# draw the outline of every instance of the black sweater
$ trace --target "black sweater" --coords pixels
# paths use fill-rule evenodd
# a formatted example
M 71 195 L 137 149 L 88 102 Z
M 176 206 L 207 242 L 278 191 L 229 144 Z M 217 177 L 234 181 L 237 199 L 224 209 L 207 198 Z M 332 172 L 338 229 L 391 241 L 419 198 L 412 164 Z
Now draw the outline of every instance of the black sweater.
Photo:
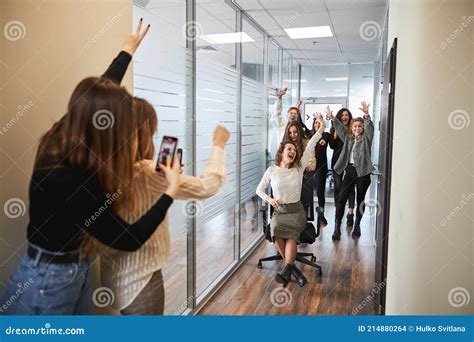
M 321 139 L 325 141 L 327 143 L 321 146 L 318 142 L 315 148 L 316 166 L 316 171 L 322 170 L 327 172 L 328 168 L 327 161 L 327 147 L 331 137 L 329 133 L 328 132 L 324 132 Z
M 333 150 L 333 155 L 331 161 L 331 167 L 334 171 L 334 168 L 343 148 L 344 142 L 337 136 L 334 140 L 333 135 L 333 127 L 330 134 L 329 145 L 334 151 Z
M 29 193 L 30 205 L 29 209 L 30 221 L 27 228 L 27 237 L 30 242 L 50 251 L 73 251 L 78 249 L 83 239 L 83 230 L 88 232 L 104 244 L 120 250 L 133 251 L 141 247 L 155 231 L 164 218 L 168 209 L 173 202 L 172 198 L 164 194 L 160 198 L 149 211 L 133 224 L 128 224 L 112 210 L 112 202 L 118 194 L 111 194 L 107 196 L 103 191 L 95 172 L 71 167 L 65 164 L 57 167 L 34 170 L 30 184 Z M 103 76 L 108 78 L 115 82 L 120 83 L 126 71 L 131 59 L 130 55 L 122 51 L 114 60 Z

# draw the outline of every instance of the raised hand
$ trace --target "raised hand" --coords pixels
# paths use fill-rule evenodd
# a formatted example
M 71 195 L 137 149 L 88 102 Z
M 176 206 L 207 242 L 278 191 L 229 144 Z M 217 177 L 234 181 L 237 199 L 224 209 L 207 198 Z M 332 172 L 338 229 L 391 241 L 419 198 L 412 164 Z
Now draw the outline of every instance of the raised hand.
M 223 126 L 219 125 L 215 128 L 213 138 L 213 144 L 222 148 L 224 148 L 225 144 L 228 140 L 230 136 L 230 132 Z
M 149 26 L 148 24 L 142 33 L 142 28 L 143 18 L 141 18 L 138 23 L 137 28 L 135 33 L 127 33 L 124 42 L 122 46 L 122 50 L 132 55 L 135 53 L 141 42 L 147 33 L 150 28 L 150 24 Z
M 287 87 L 280 89 L 277 93 L 277 97 L 280 98 L 284 95 L 285 95 L 288 89 Z
M 365 101 L 361 102 L 361 107 L 358 108 L 366 115 L 370 114 L 369 113 L 369 108 L 370 104 L 368 104 Z
M 303 102 L 300 98 L 296 103 L 296 106 L 299 110 Z
M 329 105 L 328 105 L 325 110 L 326 116 L 327 119 L 330 120 L 334 120 L 334 118 L 333 111 L 331 110 Z
M 319 127 L 318 132 L 322 133 L 321 134 L 325 131 L 326 127 L 326 124 L 324 119 L 322 115 L 320 114 L 318 114 L 316 118 L 319 123 Z M 332 111 L 331 114 L 332 116 Z

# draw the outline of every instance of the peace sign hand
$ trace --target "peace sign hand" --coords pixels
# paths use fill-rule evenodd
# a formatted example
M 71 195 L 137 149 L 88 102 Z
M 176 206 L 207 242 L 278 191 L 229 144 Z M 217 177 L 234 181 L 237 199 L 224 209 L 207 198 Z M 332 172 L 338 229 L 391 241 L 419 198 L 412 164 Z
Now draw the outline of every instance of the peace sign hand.
M 148 24 L 142 33 L 142 28 L 143 18 L 141 18 L 138 23 L 137 28 L 135 33 L 127 33 L 124 42 L 122 46 L 122 50 L 130 54 L 131 55 L 133 55 L 137 49 L 150 28 L 150 24 L 149 26 Z

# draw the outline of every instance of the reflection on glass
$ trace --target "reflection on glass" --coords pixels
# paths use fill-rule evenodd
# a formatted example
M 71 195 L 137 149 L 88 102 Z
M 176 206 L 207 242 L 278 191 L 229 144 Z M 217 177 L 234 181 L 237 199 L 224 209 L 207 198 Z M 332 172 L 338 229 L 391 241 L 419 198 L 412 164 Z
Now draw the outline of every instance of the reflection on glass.
M 241 252 L 262 233 L 258 220 L 259 215 L 258 208 L 258 202 L 255 190 L 265 170 L 265 135 L 262 129 L 265 125 L 266 116 L 265 103 L 266 88 L 263 82 L 264 60 L 264 36 L 244 19 L 243 24 L 243 31 L 248 33 L 256 42 L 242 44 L 242 75 L 241 124 L 241 191 Z
M 190 83 L 190 79 L 185 72 L 189 66 L 190 59 L 185 47 L 186 42 L 181 30 L 186 20 L 186 7 L 184 3 L 179 3 L 171 7 L 156 0 L 149 3 L 148 7 L 133 6 L 133 17 L 136 24 L 142 16 L 145 22 L 160 30 L 149 30 L 147 38 L 148 43 L 142 44 L 135 55 L 133 60 L 134 94 L 147 100 L 154 106 L 160 123 L 157 135 L 154 139 L 156 153 L 158 153 L 163 135 L 177 136 L 179 140 L 179 147 L 183 147 L 186 167 L 185 172 L 190 174 L 191 154 L 186 152 L 192 150 L 192 137 L 183 124 L 191 117 L 186 104 L 192 95 L 188 91 Z M 170 257 L 167 265 L 162 269 L 165 289 L 165 315 L 179 315 L 187 308 L 187 272 L 186 263 L 187 259 L 186 242 L 187 221 L 181 210 L 182 203 L 176 201 L 169 210 Z
M 231 132 L 231 136 L 225 148 L 227 153 L 226 166 L 226 181 L 219 193 L 199 204 L 200 212 L 196 218 L 196 297 L 201 294 L 231 265 L 234 260 L 235 219 L 234 214 L 237 197 L 236 167 L 237 97 L 238 74 L 235 68 L 235 44 L 218 42 L 211 44 L 209 40 L 197 39 L 196 78 L 197 95 L 196 102 L 196 162 L 197 176 L 201 173 L 210 154 L 212 145 L 212 133 L 215 126 L 221 122 Z M 196 18 L 202 29 L 202 35 L 225 34 L 235 32 L 235 11 L 223 1 L 204 1 L 197 1 Z

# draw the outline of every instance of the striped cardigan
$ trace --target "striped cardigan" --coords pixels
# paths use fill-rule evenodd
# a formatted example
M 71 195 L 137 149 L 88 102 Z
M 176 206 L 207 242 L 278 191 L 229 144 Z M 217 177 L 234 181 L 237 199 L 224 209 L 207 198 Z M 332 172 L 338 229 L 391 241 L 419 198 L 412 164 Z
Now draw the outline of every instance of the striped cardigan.
M 130 305 L 150 280 L 154 272 L 158 271 L 166 265 L 170 252 L 170 242 L 168 224 L 168 215 L 147 242 L 137 252 L 124 252 L 101 245 L 100 254 L 100 272 L 102 285 L 111 289 L 114 294 L 115 299 L 111 307 L 122 310 Z M 135 172 L 130 189 L 133 206 L 121 209 L 118 213 L 125 221 L 132 223 L 142 216 L 157 200 L 166 191 L 168 184 L 164 175 L 155 171 L 156 163 L 150 160 L 139 161 L 135 166 Z M 202 176 L 196 177 L 181 175 L 179 190 L 175 199 L 202 199 L 210 197 L 216 194 L 224 182 L 225 174 L 225 150 L 214 146 Z

